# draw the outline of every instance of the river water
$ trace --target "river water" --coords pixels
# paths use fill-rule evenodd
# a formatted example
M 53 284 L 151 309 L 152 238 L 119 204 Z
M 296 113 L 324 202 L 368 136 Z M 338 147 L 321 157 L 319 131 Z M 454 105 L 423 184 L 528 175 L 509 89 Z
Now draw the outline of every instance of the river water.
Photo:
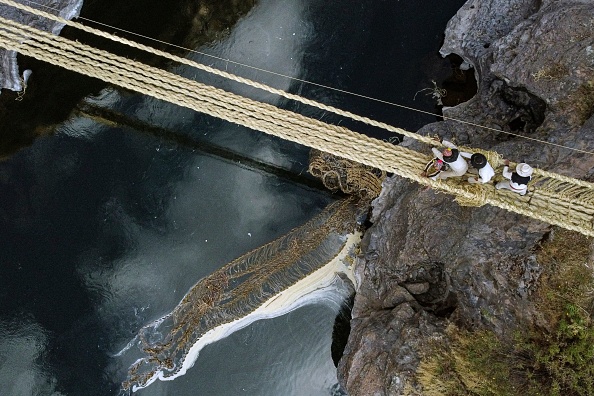
M 106 88 L 99 95 L 87 98 L 81 108 L 93 111 L 75 113 L 50 136 L 43 137 L 0 164 L 0 377 L 3 395 L 116 395 L 130 363 L 117 356 L 143 325 L 171 311 L 195 282 L 236 257 L 283 234 L 317 214 L 336 197 L 315 187 L 303 175 L 307 167 L 308 149 L 146 97 Z M 254 66 L 249 68 L 194 52 L 188 57 L 288 91 L 414 131 L 435 118 L 272 74 L 264 70 L 434 112 L 434 100 L 416 91 L 432 86 L 431 80 L 448 77 L 450 65 L 437 56 L 446 22 L 464 2 L 424 0 L 360 2 L 349 0 L 334 2 L 262 0 L 224 38 L 198 51 Z M 334 321 L 349 291 L 338 288 L 314 303 L 274 319 L 259 321 L 202 350 L 193 368 L 186 375 L 169 382 L 158 381 L 137 393 L 143 395 L 340 395 L 330 351 Z M 179 66 L 178 73 L 315 117 L 349 126 L 384 140 L 389 135 L 243 87 Z M 107 121 L 119 116 L 117 123 Z

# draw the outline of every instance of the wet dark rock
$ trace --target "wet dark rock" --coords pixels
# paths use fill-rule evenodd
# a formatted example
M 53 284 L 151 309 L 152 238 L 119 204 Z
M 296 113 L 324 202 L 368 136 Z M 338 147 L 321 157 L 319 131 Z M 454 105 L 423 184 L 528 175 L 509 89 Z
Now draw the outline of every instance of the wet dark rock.
M 337 315 L 334 322 L 333 328 L 331 350 L 331 356 L 336 367 L 338 363 L 342 357 L 347 343 L 351 328 L 350 323 L 352 316 L 351 314 L 354 300 L 355 291 L 351 281 L 344 278 L 344 286 L 350 290 L 350 295 L 348 299 L 343 302 Z
M 429 338 L 443 331 L 443 325 L 438 323 L 423 310 L 410 303 L 402 303 L 393 308 L 375 312 L 370 316 L 354 318 L 351 325 L 358 330 L 356 338 L 352 337 L 345 351 L 346 358 L 341 360 L 339 370 L 344 373 L 342 383 L 349 395 L 357 394 L 364 395 L 402 395 L 406 384 L 401 374 L 410 374 L 415 371 L 421 345 Z M 350 370 L 344 370 L 348 366 Z
M 5 88 L 14 91 L 22 91 L 23 87 L 22 73 L 20 73 L 17 63 L 17 52 L 0 49 L 0 88 Z M 8 19 L 58 35 L 65 25 L 30 14 L 2 4 L 0 7 L 0 15 Z M 78 16 L 83 3 L 83 0 L 37 0 L 38 8 L 45 10 L 50 10 L 55 13 L 66 19 L 70 19 Z M 15 1 L 24 5 L 31 6 L 29 2 L 20 0 Z
M 510 334 L 519 326 L 539 325 L 542 319 L 529 298 L 543 272 L 534 252 L 551 230 L 550 225 L 490 206 L 478 208 L 460 207 L 450 196 L 425 189 L 404 179 L 393 177 L 386 181 L 381 195 L 373 204 L 372 226 L 364 237 L 361 256 L 355 270 L 359 284 L 354 304 L 351 335 L 339 367 L 339 379 L 350 395 L 382 395 L 423 394 L 414 376 L 420 357 L 435 337 L 441 337 L 446 324 L 450 322 L 469 329 L 488 329 L 503 335 Z M 589 1 L 469 0 L 448 25 L 442 55 L 456 54 L 465 60 L 463 67 L 474 68 L 479 90 L 473 99 L 454 107 L 443 107 L 444 115 L 491 127 L 487 130 L 449 120 L 428 125 L 420 130 L 420 134 L 439 135 L 462 144 L 494 150 L 513 160 L 525 160 L 535 166 L 579 178 L 592 179 L 594 156 L 520 138 L 515 133 L 582 150 L 594 151 L 594 51 L 594 3 Z M 404 141 L 404 145 L 421 151 L 428 148 L 416 142 Z
M 414 295 L 424 294 L 429 291 L 431 285 L 427 282 L 422 282 L 420 283 L 413 283 L 405 284 L 404 286 L 408 292 Z

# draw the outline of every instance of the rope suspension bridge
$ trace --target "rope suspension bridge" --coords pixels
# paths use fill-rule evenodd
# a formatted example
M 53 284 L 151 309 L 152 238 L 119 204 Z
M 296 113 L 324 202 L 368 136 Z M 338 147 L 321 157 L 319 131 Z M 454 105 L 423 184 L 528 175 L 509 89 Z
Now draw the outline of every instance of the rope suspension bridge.
M 140 93 L 319 150 L 361 164 L 388 172 L 454 196 L 461 205 L 472 206 L 491 205 L 594 237 L 594 184 L 536 168 L 528 193 L 523 197 L 506 190 L 496 190 L 492 184 L 470 184 L 460 178 L 435 181 L 422 175 L 426 163 L 431 159 L 430 155 L 369 137 L 340 126 L 328 124 L 269 104 L 256 101 L 105 51 L 0 17 L 0 47 L 17 52 Z M 0 4 L 4 4 L 140 50 L 226 78 L 267 92 L 411 138 L 433 147 L 440 144 L 433 139 L 292 94 L 162 51 L 8 0 L 0 0 Z M 495 152 L 465 147 L 459 147 L 462 151 L 485 154 L 493 167 L 501 173 L 503 158 Z

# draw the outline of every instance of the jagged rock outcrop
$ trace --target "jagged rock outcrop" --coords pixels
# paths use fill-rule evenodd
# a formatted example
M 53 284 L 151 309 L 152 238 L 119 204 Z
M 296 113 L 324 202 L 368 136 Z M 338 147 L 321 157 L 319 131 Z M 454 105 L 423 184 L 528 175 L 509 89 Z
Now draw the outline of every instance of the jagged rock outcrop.
M 449 320 L 471 329 L 487 328 L 501 334 L 510 332 L 516 327 L 542 320 L 529 298 L 542 271 L 533 250 L 550 230 L 550 225 L 492 207 L 471 208 L 458 206 L 450 197 L 395 177 L 385 181 L 383 194 L 374 202 L 372 226 L 365 235 L 362 254 L 356 268 L 359 285 L 354 305 L 351 335 L 339 367 L 339 379 L 350 396 L 423 394 L 414 376 L 419 359 L 433 338 L 439 338 Z M 461 144 L 495 150 L 513 160 L 525 160 L 535 166 L 580 178 L 591 178 L 594 165 L 594 156 L 520 138 L 511 134 L 518 134 L 586 151 L 594 151 L 594 5 L 589 1 L 469 0 L 449 24 L 441 54 L 455 53 L 465 59 L 463 66 L 475 68 L 479 91 L 470 101 L 452 108 L 444 108 L 444 115 L 487 126 L 493 129 L 485 130 L 451 120 L 428 125 L 418 132 L 454 139 Z M 405 142 L 413 148 L 427 150 L 416 142 Z
M 0 88 L 5 88 L 14 91 L 21 91 L 23 87 L 22 75 L 17 64 L 17 55 L 15 51 L 8 51 L 4 49 L 0 49 Z M 0 15 L 8 19 L 55 34 L 59 33 L 65 25 L 26 13 L 4 4 L 0 4 Z M 84 0 L 37 0 L 37 7 L 45 11 L 55 13 L 66 19 L 71 19 L 78 16 Z M 28 1 L 20 0 L 14 0 L 24 5 L 31 6 Z

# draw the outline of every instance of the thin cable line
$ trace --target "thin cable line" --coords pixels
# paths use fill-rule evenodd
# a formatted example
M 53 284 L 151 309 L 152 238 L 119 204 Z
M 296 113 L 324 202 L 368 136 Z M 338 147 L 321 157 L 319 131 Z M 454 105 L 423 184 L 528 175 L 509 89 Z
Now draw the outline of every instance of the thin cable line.
M 458 196 L 456 200 L 470 206 L 492 205 L 567 228 L 592 235 L 592 218 L 594 198 L 594 184 L 561 175 L 535 169 L 535 174 L 542 177 L 533 182 L 538 184 L 527 201 L 497 193 L 494 185 L 488 184 L 477 190 L 473 185 L 434 181 L 420 175 L 424 165 L 430 159 L 429 155 L 374 139 L 345 128 L 332 125 L 216 88 L 101 50 L 11 21 L 1 17 L 0 46 L 18 51 L 36 58 L 164 100 L 266 133 L 321 150 L 340 157 L 381 169 Z
M 589 151 L 577 148 L 574 148 L 555 143 L 542 140 L 539 139 L 510 132 L 499 130 L 495 128 L 485 126 L 468 121 L 443 116 L 444 120 L 447 119 L 477 127 L 497 132 L 505 133 L 514 136 L 533 141 L 541 143 L 546 144 L 560 148 L 567 149 L 587 154 L 594 155 L 594 151 Z
M 147 36 L 87 18 L 78 16 L 72 19 L 79 19 L 145 39 L 208 57 L 247 68 L 296 81 L 352 96 L 400 108 L 457 122 L 483 129 L 513 136 L 563 149 L 566 149 L 591 155 L 594 155 L 594 151 L 590 151 L 571 147 L 535 138 L 482 125 L 461 119 L 450 117 L 404 105 L 380 99 L 349 91 L 306 80 L 250 65 L 217 56 L 181 46 Z M 55 11 L 59 13 L 59 9 L 44 5 L 31 0 L 25 0 L 26 2 Z

